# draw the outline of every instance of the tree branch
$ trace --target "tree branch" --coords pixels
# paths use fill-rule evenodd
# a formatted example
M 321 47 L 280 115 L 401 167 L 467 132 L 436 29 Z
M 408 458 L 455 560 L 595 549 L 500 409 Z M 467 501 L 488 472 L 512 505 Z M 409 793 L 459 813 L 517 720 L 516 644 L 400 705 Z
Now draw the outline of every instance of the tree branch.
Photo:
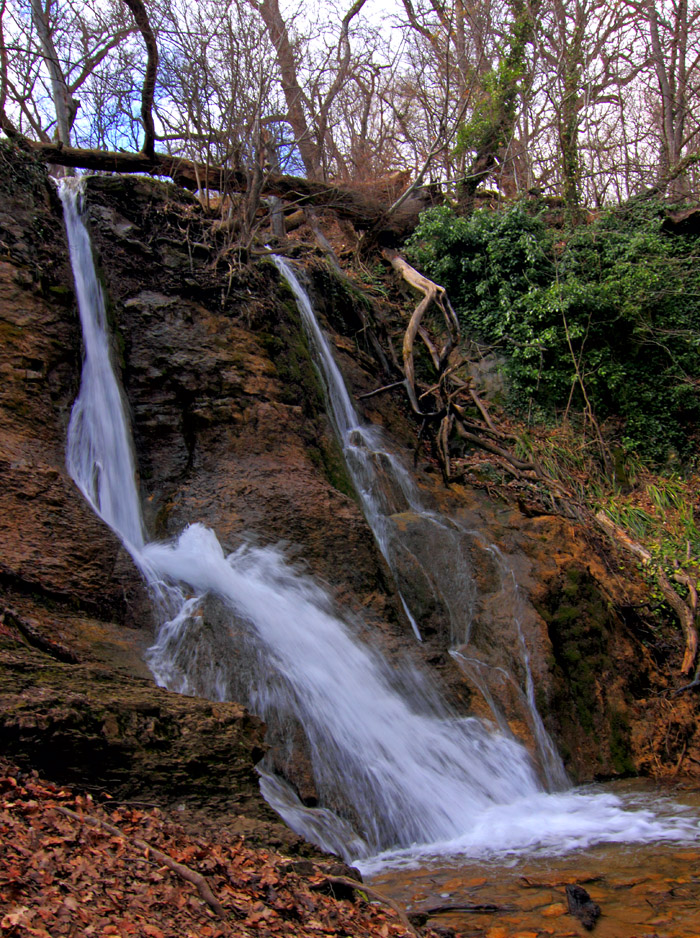
M 330 876 L 326 878 L 326 882 L 331 885 L 338 885 L 348 887 L 365 894 L 386 905 L 394 911 L 407 931 L 416 938 L 420 938 L 420 935 L 410 921 L 405 911 L 398 903 L 375 888 L 363 883 L 344 876 Z
M 97 817 L 77 813 L 65 807 L 56 805 L 55 809 L 60 813 L 77 821 L 105 831 L 121 839 L 149 855 L 172 871 L 181 878 L 195 886 L 203 900 L 219 918 L 226 918 L 226 912 L 214 895 L 205 878 L 200 874 L 188 867 L 176 861 L 167 854 L 138 838 L 131 838 L 115 826 Z
M 678 617 L 686 642 L 685 650 L 680 672 L 687 675 L 692 671 L 698 651 L 698 634 L 695 622 L 695 605 L 696 587 L 688 575 L 678 570 L 672 578 L 689 589 L 690 602 L 686 603 L 674 588 L 668 576 L 661 566 L 654 562 L 652 555 L 646 548 L 631 539 L 624 530 L 614 523 L 602 510 L 595 515 L 596 520 L 607 534 L 641 560 L 642 564 L 653 570 L 663 596 Z
M 141 113 L 144 130 L 144 140 L 142 151 L 149 158 L 154 158 L 155 132 L 152 111 L 159 59 L 156 41 L 142 0 L 122 0 L 132 12 L 134 19 L 146 45 L 148 58 L 142 93 L 142 104 Z

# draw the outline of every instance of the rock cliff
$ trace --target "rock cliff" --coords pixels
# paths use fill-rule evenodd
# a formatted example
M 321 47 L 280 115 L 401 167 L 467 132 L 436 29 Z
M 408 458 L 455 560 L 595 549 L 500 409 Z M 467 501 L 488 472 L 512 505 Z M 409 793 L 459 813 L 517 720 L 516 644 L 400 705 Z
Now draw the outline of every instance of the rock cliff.
M 214 528 L 226 550 L 248 538 L 262 544 L 285 542 L 290 556 L 327 584 L 339 609 L 362 620 L 390 654 L 400 653 L 437 672 L 452 706 L 488 715 L 483 697 L 449 654 L 443 614 L 417 573 L 408 572 L 425 615 L 426 641 L 418 648 L 397 598 L 395 585 L 357 504 L 330 424 L 292 295 L 265 258 L 248 264 L 215 228 L 195 197 L 170 185 L 142 178 L 94 177 L 88 183 L 89 219 L 98 263 L 109 299 L 115 354 L 131 413 L 146 523 L 152 536 L 167 538 L 195 519 Z M 3 676 L 0 680 L 0 745 L 6 753 L 60 777 L 131 793 L 161 791 L 167 800 L 208 800 L 220 810 L 230 790 L 229 808 L 270 820 L 269 812 L 257 793 L 253 765 L 263 750 L 261 723 L 237 706 L 183 698 L 151 686 L 141 655 L 152 636 L 152 614 L 141 581 L 119 542 L 84 503 L 64 468 L 65 432 L 80 373 L 80 337 L 59 201 L 42 168 L 4 145 L 0 149 L 0 328 L 2 335 L 0 402 L 0 501 Z M 474 585 L 472 637 L 487 664 L 513 636 L 513 602 L 528 643 L 539 709 L 578 779 L 643 771 L 658 775 L 698 770 L 698 733 L 691 700 L 664 700 L 665 670 L 678 652 L 644 633 L 633 609 L 640 588 L 621 579 L 586 533 L 550 515 L 531 516 L 475 487 L 444 489 L 398 392 L 367 399 L 364 414 L 417 453 L 417 477 L 427 503 L 460 521 Z M 392 329 L 309 254 L 306 262 L 311 288 L 332 335 L 345 378 L 356 396 L 374 389 L 386 363 L 377 335 Z M 517 693 L 503 687 L 504 713 L 513 728 L 528 735 Z M 281 764 L 307 800 L 313 800 L 301 758 Z M 410 534 L 415 518 L 401 520 Z

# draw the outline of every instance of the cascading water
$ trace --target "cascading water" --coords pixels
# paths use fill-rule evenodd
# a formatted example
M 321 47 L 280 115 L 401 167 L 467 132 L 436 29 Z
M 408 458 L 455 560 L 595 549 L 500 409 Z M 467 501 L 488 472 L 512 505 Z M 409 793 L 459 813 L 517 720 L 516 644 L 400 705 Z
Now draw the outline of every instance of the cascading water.
M 71 476 L 96 513 L 129 545 L 137 552 L 144 545 L 144 533 L 138 494 L 134 483 L 135 471 L 130 435 L 120 389 L 111 365 L 104 296 L 95 274 L 89 235 L 80 217 L 79 204 L 81 190 L 75 182 L 69 185 L 66 181 L 61 188 L 73 271 L 80 313 L 84 352 L 80 391 L 72 409 L 68 432 L 67 451 L 67 467 Z
M 307 734 L 318 790 L 336 810 L 304 808 L 279 778 L 263 777 L 263 788 L 273 804 L 303 834 L 354 859 L 389 850 L 393 858 L 465 849 L 473 854 L 548 846 L 556 851 L 597 841 L 683 839 L 694 829 L 690 821 L 656 818 L 649 810 L 627 812 L 616 798 L 571 792 L 549 796 L 542 791 L 524 747 L 470 719 L 456 719 L 426 701 L 425 685 L 419 699 L 397 691 L 386 662 L 355 639 L 347 625 L 332 615 L 328 598 L 312 581 L 298 576 L 277 551 L 244 547 L 226 557 L 214 533 L 200 524 L 189 525 L 174 543 L 148 543 L 144 540 L 126 413 L 110 361 L 104 306 L 79 208 L 80 190 L 71 180 L 61 190 L 85 342 L 84 375 L 69 431 L 68 468 L 89 502 L 120 537 L 144 575 L 160 609 L 170 611 L 149 659 L 156 676 L 178 689 L 196 687 L 213 698 L 226 697 L 230 685 L 223 647 L 235 655 L 238 635 L 246 635 L 259 661 L 256 686 L 250 691 L 250 704 L 266 719 L 281 709 L 301 722 Z M 207 651 L 193 647 L 202 623 L 201 610 L 206 594 L 216 596 L 226 616 Z M 206 660 L 204 670 L 193 678 L 180 662 L 190 653 L 190 659 Z
M 483 677 L 488 667 L 479 660 L 474 649 L 466 650 L 469 644 L 474 588 L 462 542 L 466 531 L 453 521 L 425 508 L 413 478 L 377 428 L 364 426 L 352 403 L 326 337 L 320 327 L 308 294 L 301 284 L 292 266 L 281 257 L 273 256 L 273 260 L 293 292 L 322 377 L 334 425 L 355 489 L 359 493 L 364 513 L 381 551 L 398 582 L 403 604 L 416 636 L 421 639 L 416 610 L 411 608 L 410 594 L 401 588 L 401 572 L 409 558 L 408 569 L 418 570 L 447 614 L 455 659 L 483 695 L 503 733 L 511 732 Z M 519 696 L 538 751 L 539 762 L 548 788 L 553 791 L 569 787 L 566 772 L 536 708 L 529 655 L 520 624 L 519 609 L 522 602 L 515 579 L 497 548 L 489 546 L 498 566 L 503 596 L 512 619 L 514 646 L 509 652 L 515 656 L 523 674 L 522 686 L 515 681 L 510 670 L 503 675 L 514 687 Z

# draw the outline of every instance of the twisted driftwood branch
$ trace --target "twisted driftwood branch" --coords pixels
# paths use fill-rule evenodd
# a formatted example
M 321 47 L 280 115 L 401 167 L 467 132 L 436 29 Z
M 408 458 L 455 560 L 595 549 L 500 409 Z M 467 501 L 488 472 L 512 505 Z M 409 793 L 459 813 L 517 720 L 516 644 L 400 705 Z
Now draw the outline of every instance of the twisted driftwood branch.
M 421 302 L 416 306 L 404 335 L 402 354 L 404 371 L 409 399 L 414 412 L 421 417 L 430 416 L 439 416 L 439 412 L 427 413 L 421 409 L 415 387 L 414 345 L 417 336 L 421 336 L 441 379 L 450 354 L 456 344 L 459 334 L 459 323 L 455 312 L 448 300 L 445 289 L 427 278 L 416 270 L 402 257 L 394 251 L 386 249 L 382 253 L 385 258 L 407 283 L 423 295 Z M 434 303 L 442 311 L 447 328 L 448 338 L 443 348 L 438 352 L 422 324 L 423 316 Z
M 200 874 L 188 867 L 176 861 L 167 854 L 138 838 L 131 838 L 117 827 L 99 818 L 86 815 L 82 815 L 62 806 L 56 806 L 57 811 L 79 822 L 108 832 L 150 855 L 162 865 L 167 867 L 182 879 L 194 885 L 202 899 L 219 918 L 226 918 L 226 912 L 214 895 L 205 878 Z

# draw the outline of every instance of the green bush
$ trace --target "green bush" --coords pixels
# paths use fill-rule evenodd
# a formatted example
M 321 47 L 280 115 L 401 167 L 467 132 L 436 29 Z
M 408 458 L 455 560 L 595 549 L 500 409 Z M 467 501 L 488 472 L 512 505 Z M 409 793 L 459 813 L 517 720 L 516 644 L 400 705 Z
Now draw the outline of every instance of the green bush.
M 609 212 L 594 222 L 566 234 L 548 228 L 537 205 L 524 202 L 500 211 L 482 210 L 461 218 L 442 206 L 426 211 L 407 249 L 413 262 L 447 289 L 458 312 L 465 335 L 501 351 L 507 361 L 509 404 L 515 410 L 554 417 L 584 409 L 583 387 L 597 419 L 616 431 L 615 443 L 652 461 L 665 462 L 673 452 L 686 459 L 694 450 L 693 432 L 700 415 L 700 237 L 663 232 L 664 205 L 648 200 Z

